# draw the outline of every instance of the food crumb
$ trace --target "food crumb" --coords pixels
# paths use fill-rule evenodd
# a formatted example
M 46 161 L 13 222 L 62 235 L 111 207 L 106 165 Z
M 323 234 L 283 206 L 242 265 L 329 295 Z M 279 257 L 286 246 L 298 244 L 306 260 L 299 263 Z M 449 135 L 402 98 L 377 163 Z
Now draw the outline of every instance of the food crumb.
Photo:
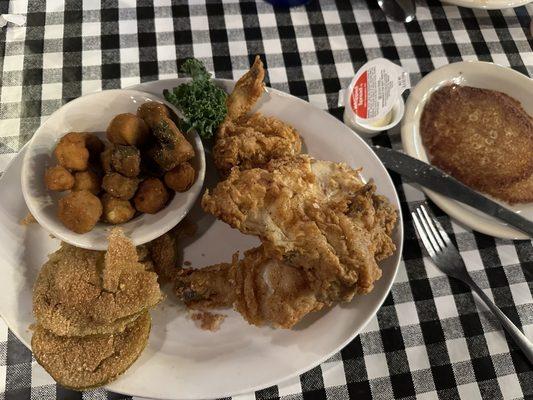
M 200 329 L 209 331 L 214 332 L 219 330 L 220 326 L 226 317 L 225 315 L 208 312 L 194 312 L 190 314 L 191 318 L 196 324 Z
M 178 228 L 181 234 L 191 237 L 194 236 L 197 230 L 197 224 L 194 222 L 187 219 L 183 219 L 178 226 Z
M 27 226 L 31 224 L 37 223 L 37 222 L 33 215 L 29 212 L 28 212 L 26 216 L 21 220 L 20 219 L 20 224 L 24 226 Z

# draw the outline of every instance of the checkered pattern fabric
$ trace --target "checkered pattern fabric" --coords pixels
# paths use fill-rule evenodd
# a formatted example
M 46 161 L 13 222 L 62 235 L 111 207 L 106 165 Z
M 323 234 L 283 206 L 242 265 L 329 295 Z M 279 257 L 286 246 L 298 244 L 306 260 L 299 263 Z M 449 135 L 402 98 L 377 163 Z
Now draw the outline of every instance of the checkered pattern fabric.
M 269 85 L 305 99 L 339 117 L 343 114 L 338 107 L 338 91 L 346 86 L 356 71 L 366 60 L 382 56 L 399 63 L 410 72 L 413 84 L 429 71 L 451 62 L 476 59 L 507 65 L 525 74 L 533 75 L 533 43 L 529 29 L 532 6 L 489 12 L 444 5 L 436 0 L 420 0 L 416 21 L 406 25 L 386 20 L 374 0 L 312 0 L 306 8 L 274 9 L 264 1 L 183 1 L 157 0 L 157 7 L 147 1 L 119 0 L 50 1 L 32 0 L 0 1 L 0 13 L 27 14 L 27 25 L 0 28 L 0 172 L 45 118 L 65 102 L 90 92 L 123 87 L 146 81 L 175 77 L 180 61 L 193 56 L 201 59 L 218 78 L 237 78 L 248 68 L 254 54 L 260 54 L 266 62 Z M 325 363 L 289 382 L 236 398 L 389 399 L 393 398 L 426 399 L 502 399 L 533 398 L 533 369 L 494 318 L 463 284 L 443 276 L 423 253 L 408 213 L 424 196 L 419 188 L 393 174 L 405 219 L 405 247 L 397 279 L 382 308 L 357 338 Z M 516 325 L 533 339 L 533 246 L 531 241 L 502 241 L 465 229 L 434 208 L 438 217 L 459 248 L 475 280 Z M 126 397 L 98 390 L 81 394 L 61 388 L 36 364 L 30 353 L 0 321 L 0 397 L 7 399 L 121 399 Z M 400 137 L 397 129 L 372 139 L 375 144 L 400 148 Z

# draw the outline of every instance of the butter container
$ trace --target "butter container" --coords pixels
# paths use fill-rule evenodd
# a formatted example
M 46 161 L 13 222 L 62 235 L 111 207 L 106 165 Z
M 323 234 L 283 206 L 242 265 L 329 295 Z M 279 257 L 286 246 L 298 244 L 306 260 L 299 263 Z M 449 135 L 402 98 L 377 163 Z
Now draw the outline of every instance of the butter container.
M 401 67 L 384 58 L 378 58 L 368 62 L 359 69 L 344 94 L 344 122 L 363 137 L 372 137 L 397 125 L 402 119 L 404 112 L 404 105 L 402 94 L 406 89 L 410 88 L 409 74 Z

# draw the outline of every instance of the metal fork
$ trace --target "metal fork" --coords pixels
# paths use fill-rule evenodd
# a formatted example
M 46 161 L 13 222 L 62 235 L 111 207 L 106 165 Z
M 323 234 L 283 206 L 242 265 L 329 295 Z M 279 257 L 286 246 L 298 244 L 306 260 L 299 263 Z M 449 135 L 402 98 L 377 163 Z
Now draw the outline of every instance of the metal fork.
M 499 320 L 502 325 L 524 353 L 532 365 L 533 363 L 533 345 L 529 339 L 525 336 L 489 298 L 473 280 L 468 273 L 465 264 L 456 247 L 454 246 L 449 237 L 435 217 L 431 216 L 429 212 L 424 205 L 420 205 L 411 213 L 415 224 L 416 229 L 427 251 L 437 267 L 444 273 L 465 283 L 480 297 L 492 312 Z

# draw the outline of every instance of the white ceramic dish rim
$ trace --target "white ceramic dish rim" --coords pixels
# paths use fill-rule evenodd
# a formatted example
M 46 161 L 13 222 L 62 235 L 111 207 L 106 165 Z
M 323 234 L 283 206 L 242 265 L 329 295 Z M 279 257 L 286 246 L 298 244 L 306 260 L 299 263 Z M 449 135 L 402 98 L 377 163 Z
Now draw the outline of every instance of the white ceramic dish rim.
M 444 5 L 448 4 L 460 6 L 467 8 L 480 9 L 492 10 L 501 9 L 514 8 L 531 3 L 533 0 L 485 0 L 487 1 L 479 0 L 474 0 L 470 1 L 466 0 L 447 0 L 443 1 Z
M 29 180 L 31 175 L 28 170 L 30 167 L 31 147 L 35 139 L 46 126 L 48 120 L 61 114 L 65 106 L 74 107 L 78 104 L 86 101 L 92 97 L 97 97 L 109 94 L 122 94 L 125 96 L 132 96 L 147 97 L 163 103 L 173 111 L 176 115 L 180 116 L 181 114 L 174 106 L 162 98 L 152 93 L 131 89 L 111 89 L 87 94 L 79 97 L 65 104 L 49 116 L 38 128 L 30 141 L 25 145 L 26 149 L 23 162 L 21 177 L 22 192 L 27 206 L 29 210 L 41 226 L 52 235 L 70 244 L 80 247 L 95 250 L 103 250 L 100 246 L 88 244 L 87 240 L 84 240 L 83 235 L 79 235 L 72 233 L 66 228 L 62 230 L 55 229 L 49 226 L 46 220 L 42 218 L 39 211 L 35 206 L 34 201 L 27 201 L 32 196 L 28 193 L 29 189 Z M 136 245 L 140 245 L 150 241 L 164 234 L 174 227 L 189 212 L 202 190 L 206 167 L 205 162 L 205 155 L 203 144 L 198 135 L 194 133 L 195 145 L 198 151 L 197 160 L 199 167 L 197 174 L 197 178 L 191 189 L 194 196 L 189 199 L 189 201 L 182 206 L 182 217 L 177 220 L 167 217 L 166 222 L 160 219 L 152 221 L 152 231 L 134 241 Z M 172 201 L 166 207 L 172 207 Z
M 394 185 L 389 175 L 377 157 L 369 147 L 363 140 L 357 137 L 358 140 L 367 148 L 369 156 L 377 160 L 385 172 L 384 179 L 388 181 L 392 189 L 393 196 L 390 200 L 396 205 L 398 205 L 398 224 L 397 228 L 398 241 L 395 256 L 398 260 L 391 266 L 392 270 L 388 282 L 380 282 L 385 285 L 382 289 L 381 299 L 376 303 L 374 307 L 370 308 L 367 316 L 353 332 L 341 343 L 330 350 L 322 357 L 309 364 L 305 367 L 297 370 L 281 379 L 276 379 L 271 381 L 248 387 L 238 391 L 223 393 L 206 393 L 202 396 L 172 397 L 174 399 L 188 399 L 192 400 L 197 399 L 234 396 L 239 394 L 252 392 L 260 389 L 284 382 L 309 370 L 320 364 L 326 360 L 333 354 L 343 348 L 354 339 L 375 315 L 389 294 L 396 277 L 401 260 L 401 256 L 403 249 L 403 242 L 404 236 L 402 212 L 399 199 Z M 12 166 L 17 158 L 23 156 L 23 152 L 28 149 L 24 146 L 16 157 L 7 164 L 6 171 Z M 106 388 L 128 395 L 136 395 L 126 390 L 119 390 L 112 384 Z M 275 91 L 277 94 L 290 97 L 295 100 L 307 104 L 307 102 L 282 92 Z M 18 332 L 14 331 L 15 335 L 29 348 L 29 345 Z M 330 118 L 334 118 L 325 112 L 317 109 L 317 112 L 321 112 Z M 175 82 L 175 79 L 168 79 L 167 82 Z M 3 178 L 4 177 L 0 177 L 0 182 Z
M 414 115 L 419 107 L 423 107 L 429 98 L 430 94 L 447 83 L 452 81 L 461 67 L 470 68 L 487 68 L 494 69 L 495 73 L 506 74 L 511 80 L 521 80 L 531 86 L 531 78 L 509 68 L 494 63 L 478 61 L 464 61 L 446 65 L 433 71 L 420 80 L 412 90 L 406 103 L 405 113 L 401 128 L 401 135 L 403 150 L 409 155 L 427 163 L 427 156 L 423 147 L 418 146 L 413 137 L 420 134 L 415 124 L 419 121 L 414 119 Z M 434 203 L 438 205 L 442 210 L 468 227 L 485 234 L 506 239 L 519 240 L 531 239 L 526 234 L 513 228 L 505 223 L 495 220 L 482 219 L 468 210 L 464 205 L 443 195 L 422 187 L 422 189 Z

